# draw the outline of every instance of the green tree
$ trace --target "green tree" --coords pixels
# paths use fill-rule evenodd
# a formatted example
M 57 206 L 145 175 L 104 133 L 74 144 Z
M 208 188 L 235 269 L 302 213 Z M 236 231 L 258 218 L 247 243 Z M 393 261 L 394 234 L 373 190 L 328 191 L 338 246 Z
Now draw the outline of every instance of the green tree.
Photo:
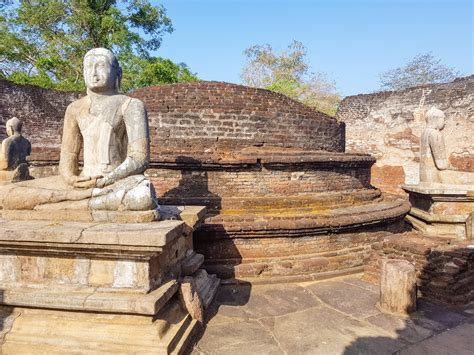
M 448 82 L 453 80 L 461 74 L 456 70 L 441 63 L 441 59 L 435 57 L 430 53 L 423 54 L 418 54 L 403 66 L 389 70 L 379 75 L 381 86 L 381 90 L 403 90 L 411 87 L 428 84 Z
M 273 48 L 269 44 L 261 45 L 255 45 L 246 49 L 245 53 L 247 60 L 242 72 L 241 77 L 244 83 L 249 86 L 262 88 L 281 93 L 329 115 L 334 116 L 341 97 L 337 94 L 335 82 L 329 79 L 326 74 L 321 72 L 315 73 L 310 73 L 306 57 L 308 52 L 305 47 L 301 42 L 293 41 L 286 50 L 279 54 L 274 52 Z
M 173 31 L 171 22 L 162 6 L 154 6 L 147 0 L 22 0 L 15 2 L 6 0 L 2 2 L 0 20 L 0 35 L 2 39 L 0 46 L 0 76 L 21 83 L 30 83 L 50 88 L 69 89 L 83 89 L 82 74 L 82 59 L 85 52 L 94 47 L 103 47 L 111 49 L 118 57 L 124 68 L 132 69 L 132 73 L 126 74 L 123 87 L 125 91 L 138 87 L 144 83 L 148 85 L 197 79 L 184 64 L 177 64 L 165 59 L 152 57 L 149 52 L 159 48 L 164 34 Z M 156 75 L 144 78 L 141 71 Z

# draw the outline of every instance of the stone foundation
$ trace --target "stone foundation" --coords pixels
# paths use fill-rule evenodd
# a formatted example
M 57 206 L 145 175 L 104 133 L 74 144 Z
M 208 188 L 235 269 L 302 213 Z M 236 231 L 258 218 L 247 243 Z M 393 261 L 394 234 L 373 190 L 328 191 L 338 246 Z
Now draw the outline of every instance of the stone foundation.
M 412 206 L 409 214 L 406 218 L 408 222 L 412 225 L 414 229 L 419 231 L 426 236 L 435 237 L 439 236 L 446 237 L 454 237 L 463 240 L 473 240 L 472 231 L 469 224 L 469 217 L 474 214 L 474 186 L 454 185 L 439 185 L 433 184 L 428 186 L 420 185 L 404 185 L 403 188 L 409 195 L 409 200 Z
M 178 294 L 181 278 L 195 280 L 198 296 L 204 300 L 204 305 L 209 306 L 220 280 L 200 268 L 204 258 L 193 251 L 192 232 L 202 221 L 204 207 L 175 208 L 174 220 L 146 223 L 101 223 L 0 220 L 0 304 L 3 342 L 2 353 L 30 353 L 34 351 L 60 353 L 102 353 L 106 352 L 123 353 L 136 352 L 168 354 L 182 352 L 200 323 L 188 313 Z M 164 216 L 170 216 L 174 210 L 171 206 L 163 210 Z
M 474 300 L 474 248 L 468 248 L 468 243 L 451 239 L 436 237 L 432 238 L 423 236 L 415 232 L 389 236 L 374 244 L 365 269 L 364 279 L 373 282 L 379 282 L 382 262 L 386 259 L 404 259 L 415 265 L 417 273 L 419 295 L 430 300 L 442 303 L 457 305 L 466 304 Z

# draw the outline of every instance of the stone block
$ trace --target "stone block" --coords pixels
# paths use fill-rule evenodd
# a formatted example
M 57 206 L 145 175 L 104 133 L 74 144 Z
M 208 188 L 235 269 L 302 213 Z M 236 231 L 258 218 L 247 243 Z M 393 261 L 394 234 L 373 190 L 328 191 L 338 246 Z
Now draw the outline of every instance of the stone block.
M 13 255 L 0 255 L 0 282 L 13 282 L 17 281 L 20 275 L 20 264 L 17 256 Z
M 416 310 L 416 297 L 417 293 L 416 284 L 416 274 L 414 265 L 405 260 L 390 259 L 383 262 L 382 269 L 380 293 L 380 300 L 379 307 L 383 312 L 406 315 Z
M 95 287 L 111 287 L 114 282 L 114 273 L 117 261 L 107 260 L 91 260 L 88 281 L 89 285 Z
M 48 280 L 53 280 L 59 283 L 73 283 L 76 275 L 76 267 L 75 269 L 76 260 L 73 258 L 49 258 L 46 264 L 44 276 L 45 281 Z

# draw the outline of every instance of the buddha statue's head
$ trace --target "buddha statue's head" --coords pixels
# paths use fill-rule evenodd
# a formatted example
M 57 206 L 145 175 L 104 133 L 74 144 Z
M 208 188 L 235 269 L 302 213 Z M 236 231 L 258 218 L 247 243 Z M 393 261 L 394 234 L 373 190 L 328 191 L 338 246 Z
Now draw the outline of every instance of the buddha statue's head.
M 116 56 L 109 50 L 104 48 L 94 48 L 86 53 L 84 60 L 84 78 L 86 86 L 89 90 L 97 93 L 106 92 L 117 92 L 119 89 L 122 72 Z
M 15 117 L 13 117 L 6 122 L 6 132 L 8 136 L 12 136 L 15 134 L 21 134 L 21 133 L 23 122 L 19 119 Z
M 444 112 L 437 108 L 433 106 L 426 113 L 426 119 L 427 127 L 439 130 L 443 129 L 445 125 L 445 116 Z

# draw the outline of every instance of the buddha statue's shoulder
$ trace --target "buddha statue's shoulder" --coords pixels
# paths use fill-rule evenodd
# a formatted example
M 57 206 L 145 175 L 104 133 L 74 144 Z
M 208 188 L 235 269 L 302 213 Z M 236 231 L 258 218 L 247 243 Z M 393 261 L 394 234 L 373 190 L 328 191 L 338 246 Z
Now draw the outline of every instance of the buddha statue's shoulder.
M 125 111 L 135 113 L 139 112 L 143 112 L 146 110 L 144 102 L 137 98 L 132 97 L 124 95 L 118 95 L 116 96 L 121 96 L 120 102 L 122 102 L 122 113 L 125 113 Z
M 124 103 L 129 103 L 141 105 L 144 105 L 143 101 L 140 100 L 140 99 L 132 97 L 125 95 L 120 94 L 115 96 L 120 97 L 120 100 Z
M 85 109 L 88 109 L 90 105 L 90 99 L 86 96 L 83 97 L 70 103 L 67 108 L 66 111 L 68 113 L 73 113 L 78 112 Z

